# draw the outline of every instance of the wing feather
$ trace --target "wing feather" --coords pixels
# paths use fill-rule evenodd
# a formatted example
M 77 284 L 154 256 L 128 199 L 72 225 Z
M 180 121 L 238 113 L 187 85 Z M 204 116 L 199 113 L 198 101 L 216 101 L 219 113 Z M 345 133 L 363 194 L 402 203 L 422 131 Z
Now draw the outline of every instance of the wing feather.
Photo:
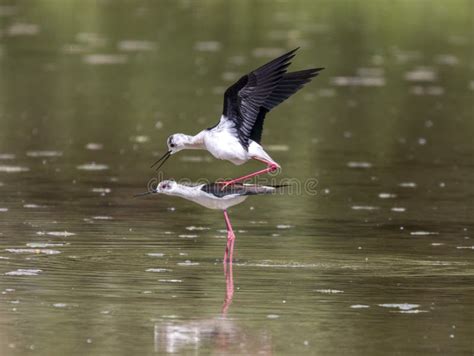
M 250 139 L 260 144 L 262 134 L 264 121 L 266 113 L 287 99 L 303 87 L 307 83 L 311 81 L 313 77 L 317 76 L 323 68 L 315 68 L 295 72 L 285 73 L 282 78 L 272 92 L 267 97 L 261 107 L 254 125 L 251 132 Z
M 287 73 L 287 68 L 291 64 L 290 60 L 294 57 L 298 48 L 297 48 L 265 64 L 241 78 L 226 90 L 224 97 L 223 116 L 233 123 L 235 134 L 243 146 L 248 149 L 249 139 L 260 143 L 263 129 L 263 125 L 266 113 L 287 99 L 300 89 L 314 77 L 318 75 L 323 68 L 317 68 Z
M 285 187 L 285 185 L 279 185 L 269 186 L 250 184 L 244 184 L 238 183 L 227 186 L 223 188 L 222 184 L 212 183 L 201 186 L 201 190 L 216 197 L 221 198 L 228 196 L 234 196 L 232 195 L 243 196 L 265 194 L 273 193 L 280 188 Z
M 240 142 L 246 147 L 248 147 L 248 142 L 259 113 L 267 98 L 278 85 L 287 69 L 298 48 L 297 48 L 267 63 L 239 79 L 237 82 L 227 89 L 224 95 L 224 106 L 223 115 L 233 122 Z

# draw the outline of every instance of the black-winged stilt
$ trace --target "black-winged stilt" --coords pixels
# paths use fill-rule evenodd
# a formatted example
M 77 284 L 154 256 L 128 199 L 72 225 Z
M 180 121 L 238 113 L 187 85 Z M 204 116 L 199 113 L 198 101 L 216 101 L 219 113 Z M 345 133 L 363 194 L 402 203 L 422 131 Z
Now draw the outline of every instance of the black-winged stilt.
M 207 208 L 214 209 L 223 210 L 227 231 L 227 242 L 224 257 L 224 263 L 228 262 L 232 263 L 233 250 L 234 246 L 235 236 L 227 211 L 228 208 L 241 203 L 246 200 L 248 196 L 252 195 L 267 194 L 275 193 L 281 186 L 269 186 L 249 184 L 234 184 L 223 188 L 221 184 L 216 183 L 195 185 L 183 185 L 171 180 L 166 180 L 159 183 L 154 190 L 144 193 L 135 196 L 139 196 L 157 193 L 181 197 L 194 202 Z
M 259 175 L 276 170 L 280 167 L 260 145 L 265 115 L 272 109 L 298 91 L 324 68 L 316 68 L 286 73 L 287 69 L 298 48 L 297 48 L 273 60 L 244 76 L 226 90 L 224 97 L 223 113 L 218 123 L 213 127 L 203 130 L 194 136 L 178 133 L 169 136 L 167 140 L 168 151 L 152 165 L 152 167 L 161 162 L 157 169 L 161 167 L 172 154 L 184 149 L 204 149 L 208 151 L 216 158 L 229 161 L 239 166 L 251 159 L 260 161 L 267 165 L 267 168 L 229 181 L 223 182 L 225 186 Z

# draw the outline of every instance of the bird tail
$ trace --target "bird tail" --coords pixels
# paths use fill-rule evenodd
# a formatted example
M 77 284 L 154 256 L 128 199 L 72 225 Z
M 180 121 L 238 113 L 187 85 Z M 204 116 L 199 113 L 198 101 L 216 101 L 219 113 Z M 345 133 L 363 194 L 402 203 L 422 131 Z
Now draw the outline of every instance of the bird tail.
M 243 185 L 244 189 L 242 195 L 253 195 L 268 194 L 272 194 L 279 190 L 280 189 L 289 186 L 288 184 L 276 185 L 259 185 L 249 184 L 247 185 Z
M 289 184 L 283 184 L 279 185 L 271 185 L 267 187 L 271 187 L 275 189 L 279 189 L 284 188 L 290 186 Z

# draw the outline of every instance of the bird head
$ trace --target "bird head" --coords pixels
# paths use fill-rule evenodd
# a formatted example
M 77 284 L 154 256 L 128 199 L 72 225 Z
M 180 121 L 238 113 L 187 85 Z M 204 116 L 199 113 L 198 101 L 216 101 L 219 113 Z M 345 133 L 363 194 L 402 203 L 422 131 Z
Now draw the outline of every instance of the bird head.
M 168 137 L 167 142 L 168 151 L 150 167 L 153 167 L 159 163 L 160 163 L 158 167 L 155 169 L 159 170 L 169 158 L 171 155 L 185 148 L 186 144 L 187 143 L 189 139 L 187 135 L 179 133 L 172 135 Z
M 167 141 L 168 151 L 172 154 L 176 153 L 185 148 L 186 144 L 188 143 L 189 139 L 188 135 L 186 135 L 181 133 L 177 133 L 168 137 Z
M 161 182 L 160 182 L 156 188 L 156 192 L 159 193 L 170 195 L 177 189 L 178 185 L 175 181 L 171 180 L 165 180 Z

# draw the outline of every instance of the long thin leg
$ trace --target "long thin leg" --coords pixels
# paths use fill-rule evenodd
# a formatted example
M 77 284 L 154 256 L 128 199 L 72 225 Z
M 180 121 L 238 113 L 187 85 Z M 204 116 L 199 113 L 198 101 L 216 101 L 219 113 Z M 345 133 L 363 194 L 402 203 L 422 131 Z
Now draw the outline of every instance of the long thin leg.
M 238 178 L 233 179 L 229 181 L 222 182 L 224 188 L 229 185 L 233 184 L 237 182 L 245 180 L 256 176 L 277 170 L 277 169 L 281 167 L 277 164 L 273 162 L 267 161 L 263 159 L 256 157 L 251 157 L 254 159 L 264 163 L 267 165 L 267 168 L 258 171 Z
M 224 257 L 224 264 L 228 263 L 232 265 L 233 251 L 234 243 L 235 239 L 235 235 L 232 228 L 228 214 L 226 210 L 224 210 L 224 216 L 226 224 L 227 232 L 227 242 Z
M 222 316 L 226 316 L 228 309 L 232 302 L 233 298 L 234 290 L 233 273 L 232 268 L 232 264 L 229 264 L 229 268 L 227 270 L 226 265 L 225 263 L 224 266 L 224 270 L 226 281 L 226 292 L 223 305 L 222 308 Z

